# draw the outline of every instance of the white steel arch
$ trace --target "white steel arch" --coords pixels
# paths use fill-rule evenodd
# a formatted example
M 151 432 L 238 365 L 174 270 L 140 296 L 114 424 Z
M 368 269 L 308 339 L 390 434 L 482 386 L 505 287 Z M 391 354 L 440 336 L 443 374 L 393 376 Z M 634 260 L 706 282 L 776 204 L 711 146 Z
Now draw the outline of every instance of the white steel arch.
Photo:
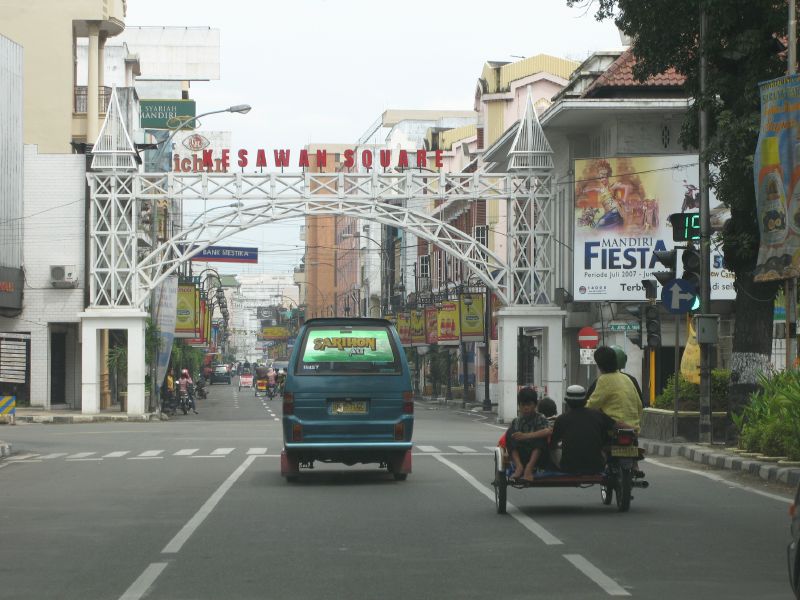
M 531 303 L 535 297 L 552 298 L 550 290 L 540 289 L 551 281 L 550 272 L 536 274 L 530 263 L 513 256 L 502 258 L 464 232 L 428 214 L 406 208 L 405 201 L 413 199 L 459 201 L 506 201 L 512 208 L 511 214 L 518 213 L 520 205 L 529 208 L 541 180 L 527 175 L 423 173 L 419 172 L 354 174 L 282 173 L 254 174 L 231 173 L 151 174 L 113 172 L 93 172 L 88 175 L 93 200 L 90 231 L 92 242 L 91 305 L 95 307 L 141 307 L 154 287 L 183 263 L 207 247 L 233 234 L 263 224 L 306 215 L 345 215 L 367 219 L 409 231 L 435 244 L 448 254 L 455 257 L 497 294 L 502 304 Z M 173 236 L 141 258 L 136 254 L 136 239 L 139 234 L 137 218 L 142 205 L 167 199 L 184 202 L 231 201 L 227 211 L 205 214 L 202 221 Z M 509 219 L 509 236 L 518 235 L 519 220 Z

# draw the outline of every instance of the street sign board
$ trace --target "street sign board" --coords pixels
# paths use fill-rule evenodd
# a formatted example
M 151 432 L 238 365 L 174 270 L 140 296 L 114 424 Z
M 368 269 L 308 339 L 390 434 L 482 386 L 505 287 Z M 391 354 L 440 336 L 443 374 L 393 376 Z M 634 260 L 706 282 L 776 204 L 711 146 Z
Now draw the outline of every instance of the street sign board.
M 578 344 L 580 349 L 596 349 L 599 343 L 599 334 L 593 327 L 584 327 L 578 331 Z
M 580 349 L 580 365 L 590 365 L 594 364 L 594 349 Z
M 609 323 L 609 331 L 639 331 L 641 327 L 640 323 L 635 321 L 625 321 L 623 322 L 613 322 Z
M 674 314 L 683 314 L 691 310 L 695 302 L 697 295 L 696 289 L 694 285 L 687 281 L 682 279 L 675 279 L 668 282 L 663 286 L 661 296 L 663 306 L 670 312 Z

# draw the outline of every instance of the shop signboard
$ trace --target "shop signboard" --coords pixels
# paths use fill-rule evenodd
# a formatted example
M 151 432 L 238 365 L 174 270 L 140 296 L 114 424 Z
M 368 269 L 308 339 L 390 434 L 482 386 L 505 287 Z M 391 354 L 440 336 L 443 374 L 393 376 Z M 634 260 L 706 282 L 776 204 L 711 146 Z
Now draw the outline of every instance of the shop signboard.
M 663 155 L 575 160 L 575 236 L 573 296 L 576 301 L 645 301 L 645 291 L 640 280 L 652 278 L 652 274 L 665 268 L 655 260 L 654 252 L 673 249 L 677 243 L 673 241 L 669 214 L 699 211 L 698 155 Z M 736 295 L 733 285 L 733 273 L 722 268 L 722 249 L 714 246 L 711 253 L 711 292 L 713 300 L 734 300 Z M 720 232 L 731 213 L 712 196 L 710 201 L 712 232 Z
M 194 100 L 169 99 L 141 99 L 140 104 L 140 129 L 162 129 L 166 130 L 185 129 L 194 129 L 195 121 L 191 121 L 179 128 L 182 123 L 196 116 L 196 104 Z
M 22 308 L 22 294 L 24 279 L 23 270 L 18 268 L 0 267 L 0 308 L 5 308 L 14 310 L 18 310 Z
M 446 301 L 442 303 L 442 307 L 438 312 L 438 334 L 437 332 L 438 343 L 442 345 L 457 345 L 460 339 L 459 310 L 457 302 L 453 301 Z
M 422 346 L 426 344 L 424 311 L 418 309 L 416 310 L 412 310 L 410 314 L 411 346 Z
M 460 315 L 461 341 L 468 342 L 484 341 L 484 309 L 483 296 L 478 294 L 468 295 L 463 296 L 460 300 Z
M 424 311 L 425 328 L 426 344 L 436 344 L 438 340 L 438 312 L 436 308 L 432 306 L 427 306 Z
M 289 335 L 289 330 L 284 327 L 277 327 L 271 326 L 269 327 L 262 327 L 261 331 L 260 338 L 266 340 L 284 340 L 288 339 Z

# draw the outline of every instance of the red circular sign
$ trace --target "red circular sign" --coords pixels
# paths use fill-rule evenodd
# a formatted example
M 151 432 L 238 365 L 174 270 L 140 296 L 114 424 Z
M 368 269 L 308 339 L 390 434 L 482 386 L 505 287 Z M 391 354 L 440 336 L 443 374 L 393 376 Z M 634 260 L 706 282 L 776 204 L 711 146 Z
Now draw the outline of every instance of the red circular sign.
M 596 349 L 599 343 L 599 334 L 593 327 L 584 327 L 578 331 L 578 344 L 580 349 Z

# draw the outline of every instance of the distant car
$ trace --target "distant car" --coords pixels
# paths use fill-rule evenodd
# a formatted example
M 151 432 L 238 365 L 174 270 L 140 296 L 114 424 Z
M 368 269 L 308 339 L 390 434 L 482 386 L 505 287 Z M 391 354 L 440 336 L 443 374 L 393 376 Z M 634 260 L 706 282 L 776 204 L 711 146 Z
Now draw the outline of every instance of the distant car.
M 798 484 L 793 503 L 790 507 L 789 512 L 792 519 L 791 526 L 791 541 L 787 549 L 788 563 L 790 582 L 791 586 L 796 598 L 800 600 L 800 555 L 797 548 L 800 544 L 800 510 L 797 509 L 800 504 L 800 484 Z
M 231 384 L 231 376 L 226 366 L 224 365 L 219 365 L 215 367 L 215 368 L 211 376 L 211 383 L 224 383 Z

